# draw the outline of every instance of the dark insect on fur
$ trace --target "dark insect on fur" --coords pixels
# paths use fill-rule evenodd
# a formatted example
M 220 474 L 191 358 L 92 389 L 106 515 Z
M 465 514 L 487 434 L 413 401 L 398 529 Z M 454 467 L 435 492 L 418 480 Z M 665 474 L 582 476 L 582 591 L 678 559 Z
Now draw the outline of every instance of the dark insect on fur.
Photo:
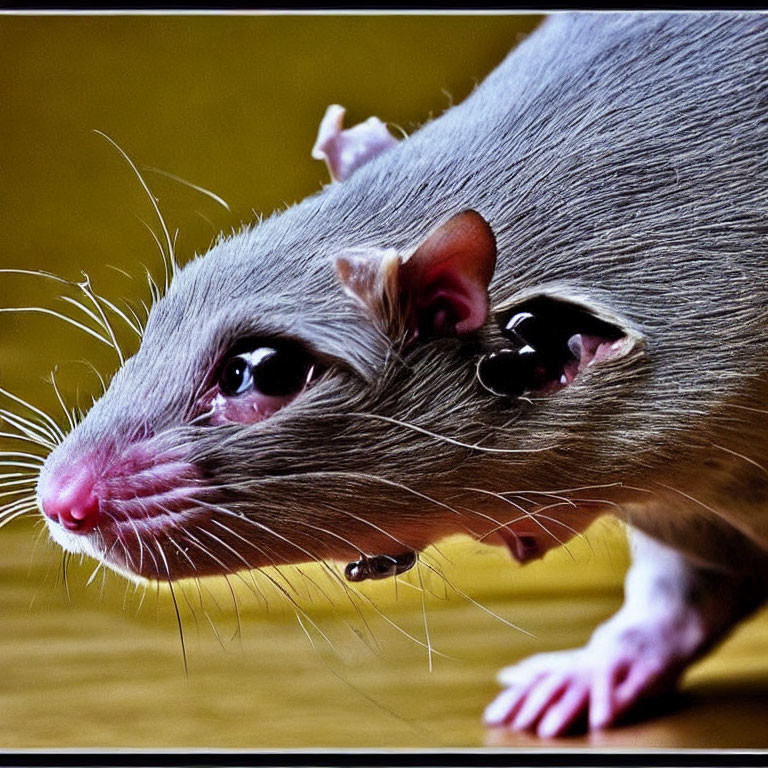
M 345 576 L 348 581 L 359 582 L 368 579 L 382 579 L 401 574 L 411 569 L 416 564 L 416 552 L 408 551 L 397 556 L 379 555 L 371 557 L 362 556 L 359 560 L 349 563 L 345 569 Z

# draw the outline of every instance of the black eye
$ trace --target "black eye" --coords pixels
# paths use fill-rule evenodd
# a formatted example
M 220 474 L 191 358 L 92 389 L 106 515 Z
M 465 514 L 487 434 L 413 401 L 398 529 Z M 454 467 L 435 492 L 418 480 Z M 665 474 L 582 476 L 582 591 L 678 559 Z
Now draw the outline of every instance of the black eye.
M 308 378 L 312 363 L 308 356 L 302 349 L 294 347 L 287 347 L 282 349 L 269 349 L 268 354 L 263 354 L 252 369 L 255 389 L 268 396 L 285 396 L 293 394 L 302 389 Z M 266 352 L 269 348 L 263 348 L 255 354 Z
M 220 378 L 219 385 L 222 393 L 228 396 L 232 396 L 241 394 L 250 388 L 252 381 L 252 376 L 250 363 L 246 359 L 247 355 L 239 355 L 229 360 L 223 370 Z
M 313 367 L 313 362 L 305 350 L 297 345 L 288 344 L 274 347 L 261 346 L 249 351 L 232 357 L 224 366 L 219 381 L 219 387 L 225 396 L 235 396 L 250 391 L 273 397 L 285 397 L 299 392 L 307 382 Z

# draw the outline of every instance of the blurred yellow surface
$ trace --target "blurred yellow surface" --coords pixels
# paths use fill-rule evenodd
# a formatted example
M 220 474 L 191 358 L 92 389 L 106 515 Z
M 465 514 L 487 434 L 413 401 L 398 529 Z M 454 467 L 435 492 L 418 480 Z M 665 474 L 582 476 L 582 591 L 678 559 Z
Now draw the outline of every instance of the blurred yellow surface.
M 602 520 L 581 540 L 524 569 L 514 564 L 505 552 L 463 540 L 452 540 L 426 554 L 425 565 L 397 580 L 359 585 L 356 597 L 318 565 L 177 586 L 188 668 L 186 677 L 180 637 L 168 588 L 136 588 L 100 570 L 86 588 L 94 563 L 70 564 L 67 590 L 61 580 L 61 555 L 35 521 L 22 519 L 0 529 L 0 708 L 3 714 L 0 747 L 378 747 L 541 746 L 536 739 L 483 729 L 479 715 L 496 691 L 495 670 L 531 653 L 583 644 L 596 624 L 618 608 L 627 556 L 618 527 Z M 86 16 L 0 18 L 0 267 L 49 270 L 77 281 L 86 270 L 97 290 L 112 299 L 148 300 L 142 263 L 159 277 L 161 260 L 142 220 L 159 232 L 151 206 L 124 160 L 94 129 L 108 133 L 142 169 L 178 242 L 180 260 L 207 249 L 216 234 L 313 193 L 327 178 L 324 166 L 309 157 L 319 120 L 329 103 L 345 104 L 350 125 L 373 114 L 409 132 L 465 95 L 540 18 L 536 16 Z M 671 701 L 660 719 L 637 722 L 607 733 L 555 742 L 558 747 L 768 747 L 764 724 L 768 715 L 768 622 L 764 614 L 751 621 L 686 677 L 686 696 Z M 55 414 L 62 414 L 46 377 L 55 365 L 66 401 L 84 407 L 99 390 L 97 376 L 81 362 L 86 359 L 107 377 L 115 371 L 114 353 L 52 316 L 0 314 L 0 384 Z M 35 277 L 1 275 L 0 307 L 35 306 L 66 310 L 57 285 Z M 199 192 L 151 169 L 158 169 L 213 191 L 228 202 L 229 210 Z M 126 331 L 119 339 L 130 350 L 135 343 Z
M 498 668 L 532 653 L 578 645 L 620 605 L 620 581 L 627 559 L 620 526 L 603 519 L 585 537 L 525 568 L 515 565 L 504 551 L 454 538 L 427 552 L 424 566 L 396 580 L 361 584 L 350 592 L 317 565 L 218 579 L 178 584 L 176 588 L 189 670 L 185 678 L 183 650 L 168 587 L 136 588 L 101 570 L 86 588 L 95 563 L 70 564 L 67 589 L 61 579 L 60 556 L 52 543 L 35 545 L 34 526 L 16 523 L 3 530 L 0 603 L 3 619 L 0 706 L 3 712 L 2 747 L 67 747 L 222 748 L 523 746 L 552 748 L 767 747 L 768 675 L 765 664 L 768 617 L 761 615 L 741 627 L 720 650 L 690 670 L 682 694 L 645 712 L 642 719 L 604 733 L 543 742 L 531 736 L 484 729 L 479 716 L 497 690 L 493 679 Z

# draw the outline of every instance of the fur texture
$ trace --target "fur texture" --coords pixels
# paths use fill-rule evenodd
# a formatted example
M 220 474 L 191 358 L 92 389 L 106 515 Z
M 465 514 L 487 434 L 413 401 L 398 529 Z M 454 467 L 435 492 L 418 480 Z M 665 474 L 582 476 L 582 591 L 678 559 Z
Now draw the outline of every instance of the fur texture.
M 88 452 L 100 467 L 115 466 L 129 446 L 139 445 L 148 464 L 169 450 L 192 468 L 195 489 L 205 488 L 205 504 L 176 522 L 171 543 L 164 532 L 146 535 L 145 547 L 168 558 L 164 569 L 144 556 L 143 574 L 170 578 L 275 562 L 419 549 L 439 537 L 459 530 L 490 538 L 497 527 L 519 518 L 552 546 L 606 511 L 630 510 L 632 521 L 654 535 L 720 567 L 742 567 L 712 543 L 720 536 L 727 552 L 753 552 L 757 561 L 768 544 L 764 471 L 738 456 L 765 461 L 765 416 L 744 408 L 761 408 L 768 370 L 766 205 L 768 201 L 768 18 L 755 15 L 709 14 L 555 15 L 521 45 L 464 101 L 355 172 L 349 179 L 225 240 L 184 268 L 152 311 L 140 349 L 115 377 L 107 393 L 47 462 L 40 483 Z M 349 249 L 412 250 L 433 227 L 468 207 L 483 215 L 497 237 L 498 263 L 489 291 L 493 310 L 544 292 L 583 303 L 638 340 L 630 356 L 592 368 L 553 396 L 511 401 L 488 394 L 475 382 L 476 359 L 501 341 L 492 313 L 479 333 L 460 339 L 437 339 L 403 351 L 339 285 L 333 260 Z M 234 342 L 250 336 L 298 338 L 328 367 L 321 379 L 292 403 L 259 424 L 214 426 L 189 422 L 217 364 Z M 120 570 L 137 571 L 141 542 L 126 533 L 118 543 L 97 531 L 87 545 L 74 536 L 61 537 L 62 544 L 105 556 Z M 552 500 L 555 492 L 569 501 L 549 511 L 551 534 L 543 534 L 526 515 Z M 747 485 L 755 502 L 719 507 Z M 685 509 L 672 514 L 669 498 Z M 717 464 L 703 473 L 704 458 Z

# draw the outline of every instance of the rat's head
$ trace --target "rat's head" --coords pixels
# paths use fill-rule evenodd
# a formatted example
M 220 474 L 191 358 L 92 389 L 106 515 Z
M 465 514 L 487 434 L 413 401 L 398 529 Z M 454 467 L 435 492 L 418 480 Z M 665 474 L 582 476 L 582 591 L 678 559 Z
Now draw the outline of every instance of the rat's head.
M 301 234 L 308 228 L 291 225 L 296 216 L 310 217 L 323 207 L 312 200 L 220 243 L 182 269 L 150 314 L 139 351 L 116 374 L 107 392 L 47 460 L 38 483 L 38 498 L 53 537 L 67 550 L 93 555 L 121 572 L 166 580 L 325 557 L 349 559 L 421 549 L 443 535 L 464 531 L 479 537 L 502 535 L 522 560 L 551 546 L 519 498 L 506 498 L 508 477 L 519 477 L 518 489 L 531 488 L 552 477 L 551 430 L 542 438 L 522 418 L 518 395 L 547 397 L 565 387 L 589 362 L 625 353 L 627 336 L 575 305 L 560 315 L 536 297 L 512 313 L 490 313 L 488 288 L 496 263 L 496 240 L 489 224 L 475 211 L 456 212 L 415 235 L 409 247 Z M 584 527 L 573 512 L 567 528 Z

